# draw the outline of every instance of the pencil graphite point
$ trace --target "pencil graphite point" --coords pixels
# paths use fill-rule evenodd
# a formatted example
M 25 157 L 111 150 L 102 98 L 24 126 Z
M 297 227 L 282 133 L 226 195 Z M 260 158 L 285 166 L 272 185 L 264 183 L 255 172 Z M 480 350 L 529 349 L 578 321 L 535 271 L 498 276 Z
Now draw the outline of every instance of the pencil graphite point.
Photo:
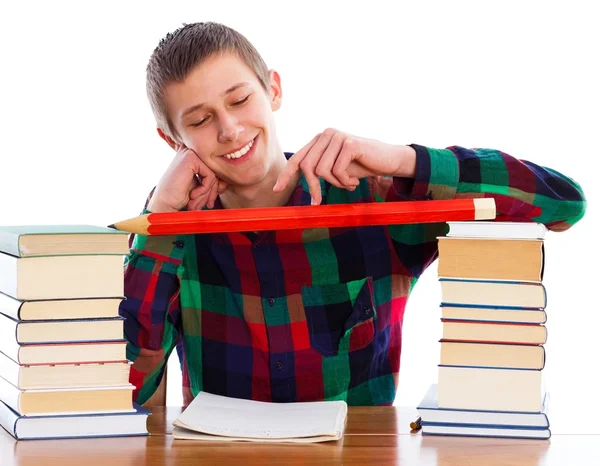
M 114 229 L 131 233 L 137 234 L 148 235 L 147 227 L 149 226 L 149 222 L 147 220 L 147 215 L 142 215 L 137 217 L 136 217 L 114 223 L 109 226 Z
M 116 224 L 111 224 L 107 226 L 108 228 L 117 229 L 115 225 Z

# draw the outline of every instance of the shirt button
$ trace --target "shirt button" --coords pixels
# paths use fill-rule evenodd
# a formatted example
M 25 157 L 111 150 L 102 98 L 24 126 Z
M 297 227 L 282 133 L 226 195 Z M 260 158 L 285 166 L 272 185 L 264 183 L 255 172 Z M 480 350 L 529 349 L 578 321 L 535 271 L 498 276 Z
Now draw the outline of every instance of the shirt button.
M 371 312 L 371 308 L 367 306 L 365 306 L 363 310 L 363 312 L 365 316 L 369 316 Z
M 177 241 L 174 243 L 175 245 L 178 249 L 182 249 L 184 246 L 184 242 L 182 241 Z
M 280 360 L 276 362 L 276 367 L 278 370 L 282 370 L 284 365 L 283 366 L 283 362 Z
M 275 304 L 275 299 L 273 298 L 269 298 L 268 301 L 269 306 L 273 307 Z

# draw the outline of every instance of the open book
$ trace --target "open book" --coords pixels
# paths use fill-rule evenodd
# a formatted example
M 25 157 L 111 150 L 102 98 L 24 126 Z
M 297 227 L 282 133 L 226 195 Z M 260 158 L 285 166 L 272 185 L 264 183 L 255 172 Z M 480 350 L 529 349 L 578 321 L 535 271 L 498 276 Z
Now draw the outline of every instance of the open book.
M 347 412 L 347 404 L 343 401 L 298 402 L 294 403 L 271 403 L 225 397 L 201 391 L 179 417 L 174 422 L 173 436 L 178 439 L 225 441 L 286 442 L 307 443 L 339 440 L 343 434 Z

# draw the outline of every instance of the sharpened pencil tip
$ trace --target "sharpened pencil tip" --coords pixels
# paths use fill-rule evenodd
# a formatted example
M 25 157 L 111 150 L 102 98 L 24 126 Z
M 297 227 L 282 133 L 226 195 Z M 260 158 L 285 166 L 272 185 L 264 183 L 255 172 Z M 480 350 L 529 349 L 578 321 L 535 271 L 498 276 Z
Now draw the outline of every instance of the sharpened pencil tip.
M 116 224 L 112 224 L 107 226 L 109 227 L 107 228 L 117 229 L 115 225 Z

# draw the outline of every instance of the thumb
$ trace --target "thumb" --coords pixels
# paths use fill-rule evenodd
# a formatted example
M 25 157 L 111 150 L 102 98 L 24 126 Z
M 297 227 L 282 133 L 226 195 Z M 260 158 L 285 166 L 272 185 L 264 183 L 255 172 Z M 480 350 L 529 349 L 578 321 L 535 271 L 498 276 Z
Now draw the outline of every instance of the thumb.
M 346 171 L 349 178 L 349 183 L 355 185 L 359 183 L 359 179 L 362 178 L 368 177 L 373 175 L 370 170 L 366 169 L 363 165 L 353 160 L 348 166 Z

